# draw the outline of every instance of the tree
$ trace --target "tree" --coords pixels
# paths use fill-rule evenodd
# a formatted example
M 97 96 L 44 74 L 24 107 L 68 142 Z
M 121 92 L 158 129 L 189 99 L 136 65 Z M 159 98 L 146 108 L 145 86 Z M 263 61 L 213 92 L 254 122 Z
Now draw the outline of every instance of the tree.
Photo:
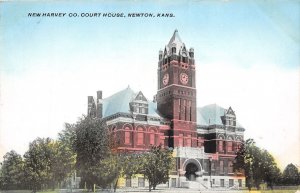
M 300 183 L 300 174 L 298 168 L 293 164 L 291 163 L 287 165 L 283 172 L 283 179 L 282 179 L 284 184 L 287 185 L 299 185 Z
M 250 191 L 254 185 L 258 189 L 260 188 L 260 184 L 264 181 L 272 188 L 274 183 L 278 183 L 278 180 L 280 175 L 280 171 L 275 162 L 273 156 L 268 153 L 268 151 L 260 149 L 261 148 L 257 147 L 253 139 L 249 139 L 244 143 L 243 143 L 240 149 L 237 153 L 237 155 L 235 159 L 234 168 L 235 171 L 243 171 L 245 175 L 246 179 L 246 185 Z
M 104 183 L 105 184 L 101 183 L 105 175 L 101 170 L 103 166 L 102 161 L 110 156 L 110 150 L 108 141 L 108 132 L 105 124 L 101 120 L 97 119 L 92 119 L 88 117 L 84 117 L 79 120 L 75 126 L 76 136 L 76 140 L 75 138 L 74 145 L 75 151 L 77 155 L 76 160 L 76 167 L 82 178 L 82 182 L 86 182 L 87 188 L 92 189 L 93 185 L 96 184 L 103 187 L 107 186 L 110 183 L 109 180 Z
M 264 150 L 260 153 L 262 153 L 261 157 L 263 165 L 262 164 L 263 168 L 262 168 L 264 176 L 264 180 L 271 189 L 273 189 L 273 185 L 278 184 L 280 179 L 281 175 L 280 169 L 278 168 L 273 156 L 268 152 L 269 151 Z
M 35 192 L 40 189 L 48 188 L 49 184 L 53 184 L 53 170 L 52 163 L 54 159 L 55 155 L 55 153 L 54 149 L 55 143 L 52 139 L 48 138 L 38 138 L 29 144 L 29 149 L 25 154 L 24 156 L 25 160 L 24 159 L 25 165 L 25 175 L 27 182 L 32 190 Z
M 1 172 L 0 176 L 1 178 L 2 189 L 7 189 L 5 190 L 14 189 L 18 189 L 22 188 L 24 177 L 24 163 L 21 156 L 16 152 L 13 150 L 11 151 L 6 153 L 3 158 L 4 158 L 2 165 Z
M 61 183 L 61 182 L 65 180 L 66 178 L 71 177 L 72 173 L 75 171 L 76 155 L 73 146 L 75 140 L 76 134 L 74 125 L 66 123 L 65 125 L 65 129 L 61 132 L 58 135 L 58 139 L 55 144 L 54 152 L 55 156 L 52 163 L 53 180 L 54 182 L 59 184 L 59 188 Z
M 160 146 L 153 146 L 150 151 L 150 152 L 145 153 L 141 156 L 142 162 L 142 173 L 149 182 L 149 190 L 150 192 L 152 187 L 154 191 L 156 187 L 156 186 L 161 183 L 166 183 L 169 179 L 169 172 L 173 166 L 173 163 L 172 150 L 166 149 L 162 149 L 162 147 Z

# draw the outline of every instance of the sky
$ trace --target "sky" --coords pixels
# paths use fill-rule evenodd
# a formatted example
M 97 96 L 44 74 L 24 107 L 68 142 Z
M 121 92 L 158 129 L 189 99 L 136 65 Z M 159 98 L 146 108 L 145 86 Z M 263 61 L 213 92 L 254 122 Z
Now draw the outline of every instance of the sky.
M 13 149 L 22 155 L 28 148 L 29 143 L 38 137 L 47 137 L 56 138 L 58 132 L 62 130 L 65 122 L 75 123 L 77 119 L 87 112 L 87 96 L 96 94 L 96 90 L 102 90 L 105 98 L 129 86 L 136 91 L 141 90 L 150 101 L 155 94 L 157 89 L 157 72 L 158 52 L 167 44 L 175 29 L 178 29 L 179 35 L 188 48 L 193 47 L 195 51 L 197 90 L 197 107 L 215 103 L 225 108 L 231 106 L 237 115 L 237 119 L 245 129 L 245 138 L 253 138 L 259 146 L 269 151 L 275 158 L 281 168 L 292 162 L 300 167 L 300 105 L 299 101 L 300 63 L 300 1 L 256 1 L 204 0 L 202 1 L 110 1 L 94 1 L 88 2 L 78 1 L 71 3 L 67 1 L 58 2 L 16 1 L 0 2 L 0 161 L 5 153 Z M 140 18 L 118 17 L 81 17 L 80 13 L 124 13 L 125 17 L 129 13 L 171 13 L 176 17 L 144 17 Z M 66 13 L 65 17 L 28 17 L 28 13 Z M 80 17 L 68 17 L 75 12 Z

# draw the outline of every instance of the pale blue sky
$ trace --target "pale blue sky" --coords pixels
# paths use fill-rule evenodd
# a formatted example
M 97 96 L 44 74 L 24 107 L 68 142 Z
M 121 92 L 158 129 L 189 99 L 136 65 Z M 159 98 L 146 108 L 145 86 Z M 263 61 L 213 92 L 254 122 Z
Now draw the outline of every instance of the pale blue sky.
M 281 164 L 292 162 L 300 164 L 300 155 L 292 152 L 300 152 L 299 133 L 299 88 L 300 40 L 300 1 L 241 1 L 218 1 L 211 1 L 155 1 L 138 2 L 140 1 L 87 2 L 1 2 L 0 7 L 0 106 L 0 156 L 12 148 L 23 154 L 29 142 L 38 136 L 43 137 L 49 136 L 54 138 L 65 122 L 75 122 L 78 116 L 86 112 L 86 96 L 95 94 L 96 90 L 102 89 L 106 97 L 130 85 L 136 90 L 141 90 L 151 100 L 156 91 L 158 51 L 166 45 L 176 28 L 181 38 L 187 46 L 195 49 L 197 72 L 198 106 L 216 103 L 226 108 L 232 106 L 236 112 L 238 120 L 246 129 L 246 137 L 252 137 L 263 147 L 269 150 L 278 158 L 282 157 Z M 175 18 L 71 18 L 67 16 L 63 18 L 27 18 L 28 12 L 61 12 L 65 13 L 98 12 L 109 12 L 138 13 L 142 12 L 157 13 L 173 13 Z

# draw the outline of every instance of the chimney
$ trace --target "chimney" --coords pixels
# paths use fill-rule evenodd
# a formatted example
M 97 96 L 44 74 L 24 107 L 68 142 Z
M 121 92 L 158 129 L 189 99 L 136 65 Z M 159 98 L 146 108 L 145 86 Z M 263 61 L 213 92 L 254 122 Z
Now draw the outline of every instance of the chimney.
M 95 102 L 94 101 L 93 96 L 88 96 L 88 103 L 87 116 L 89 117 L 93 117 L 94 113 Z
M 103 112 L 101 111 L 103 111 L 102 96 L 102 91 L 97 91 L 97 115 L 96 113 L 97 118 L 102 118 L 103 116 Z

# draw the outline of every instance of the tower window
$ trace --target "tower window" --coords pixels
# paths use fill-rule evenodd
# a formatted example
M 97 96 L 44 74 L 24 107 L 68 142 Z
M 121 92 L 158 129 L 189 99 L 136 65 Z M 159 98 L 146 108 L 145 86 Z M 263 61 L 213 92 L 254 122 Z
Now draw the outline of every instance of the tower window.
M 175 54 L 176 52 L 176 47 L 172 47 L 172 54 Z

